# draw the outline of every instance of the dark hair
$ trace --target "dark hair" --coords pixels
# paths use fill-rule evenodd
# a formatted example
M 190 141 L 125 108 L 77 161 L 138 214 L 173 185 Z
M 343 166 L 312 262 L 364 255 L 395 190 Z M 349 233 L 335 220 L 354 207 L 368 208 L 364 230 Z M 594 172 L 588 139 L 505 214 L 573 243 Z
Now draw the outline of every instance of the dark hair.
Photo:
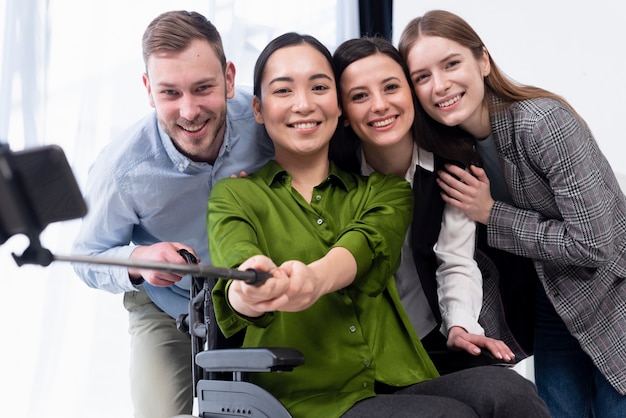
M 261 84 L 267 62 L 271 55 L 275 52 L 283 48 L 303 44 L 308 44 L 320 52 L 325 57 L 332 69 L 332 56 L 328 48 L 313 36 L 304 34 L 300 34 L 293 32 L 287 32 L 275 38 L 267 44 L 265 48 L 261 52 L 255 64 L 253 76 L 253 93 L 260 101 L 261 97 Z
M 264 74 L 267 63 L 272 54 L 283 48 L 305 44 L 309 45 L 321 53 L 325 58 L 332 70 L 333 66 L 332 55 L 326 46 L 314 37 L 306 34 L 299 34 L 295 32 L 287 32 L 275 38 L 266 45 L 259 55 L 255 64 L 253 76 L 253 95 L 260 101 L 262 101 L 261 87 Z M 343 135 L 343 129 L 340 128 L 342 124 L 342 116 L 340 116 L 337 128 L 330 143 L 340 142 Z M 341 105 L 338 82 L 335 77 L 335 88 L 339 105 Z M 293 65 L 298 65 L 294 61 Z
M 477 153 L 467 154 L 467 150 L 473 150 L 473 145 L 468 139 L 468 134 L 457 128 L 451 128 L 437 123 L 428 116 L 419 102 L 413 90 L 408 69 L 405 61 L 397 49 L 387 39 L 380 37 L 362 37 L 348 40 L 339 45 L 333 55 L 333 64 L 338 86 L 343 73 L 348 66 L 357 61 L 376 54 L 383 54 L 395 61 L 402 69 L 411 92 L 415 115 L 412 131 L 414 141 L 422 148 L 428 151 L 433 151 L 444 142 L 452 140 L 458 141 L 465 145 L 463 152 L 448 154 L 446 158 L 467 165 L 471 163 L 476 164 L 480 161 Z M 360 171 L 357 155 L 357 151 L 360 140 L 351 128 L 347 128 L 342 143 L 331 143 L 331 158 L 344 169 L 352 171 Z
M 196 12 L 180 11 L 169 11 L 163 13 L 155 18 L 148 26 L 143 34 L 142 43 L 144 64 L 147 66 L 148 59 L 152 54 L 165 51 L 170 52 L 180 52 L 186 49 L 194 39 L 203 39 L 209 42 L 219 60 L 224 71 L 226 70 L 226 59 L 221 37 L 218 31 L 214 25 L 202 15 Z

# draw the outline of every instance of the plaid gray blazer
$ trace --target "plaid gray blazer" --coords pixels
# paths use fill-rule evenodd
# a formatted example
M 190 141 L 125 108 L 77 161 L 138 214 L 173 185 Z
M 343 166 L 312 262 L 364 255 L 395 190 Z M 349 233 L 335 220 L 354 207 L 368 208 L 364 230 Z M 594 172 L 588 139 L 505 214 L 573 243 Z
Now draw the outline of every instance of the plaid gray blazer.
M 571 332 L 608 380 L 623 396 L 626 391 L 626 199 L 607 160 L 600 150 L 586 124 L 561 103 L 551 99 L 534 99 L 514 103 L 502 111 L 492 112 L 491 120 L 493 135 L 505 179 L 516 207 L 500 202 L 495 202 L 487 227 L 489 245 L 533 259 L 539 277 L 549 298 Z

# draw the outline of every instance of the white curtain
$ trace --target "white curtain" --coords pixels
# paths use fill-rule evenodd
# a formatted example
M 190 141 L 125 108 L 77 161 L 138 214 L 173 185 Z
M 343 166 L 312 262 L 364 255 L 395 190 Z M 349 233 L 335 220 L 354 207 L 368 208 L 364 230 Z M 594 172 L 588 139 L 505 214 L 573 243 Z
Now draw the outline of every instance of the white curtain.
M 176 9 L 195 10 L 207 16 L 222 32 L 227 56 L 237 66 L 237 84 L 251 85 L 253 65 L 257 55 L 269 40 L 281 33 L 291 30 L 316 36 L 332 50 L 342 41 L 358 35 L 357 1 L 316 0 L 312 1 L 200 0 L 0 0 L 0 142 L 8 142 L 13 151 L 45 144 L 57 144 L 63 147 L 81 187 L 85 181 L 89 167 L 103 146 L 138 118 L 151 110 L 142 82 L 141 35 L 149 22 L 161 12 Z M 0 393 L 0 416 L 23 417 L 132 417 L 128 380 L 128 349 L 127 320 L 120 296 L 88 288 L 77 278 L 69 265 L 56 262 L 47 267 L 33 266 L 16 267 L 11 252 L 20 254 L 29 245 L 26 238 L 16 235 L 0 247 L 0 312 L 3 340 L 0 359 L 4 388 Z M 44 246 L 56 254 L 68 254 L 79 220 L 49 225 L 41 237 Z

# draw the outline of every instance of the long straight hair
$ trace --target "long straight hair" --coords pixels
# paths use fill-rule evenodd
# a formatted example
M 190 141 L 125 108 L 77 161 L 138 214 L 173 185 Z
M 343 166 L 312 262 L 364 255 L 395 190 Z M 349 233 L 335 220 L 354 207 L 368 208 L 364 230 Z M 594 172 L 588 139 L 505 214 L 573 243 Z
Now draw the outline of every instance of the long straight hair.
M 476 59 L 480 59 L 484 51 L 488 51 L 478 34 L 466 21 L 456 14 L 443 10 L 432 10 L 419 17 L 415 18 L 408 23 L 401 35 L 398 48 L 405 62 L 409 52 L 414 43 L 422 36 L 439 37 L 453 41 L 470 50 Z M 557 100 L 569 108 L 573 113 L 577 114 L 570 104 L 561 96 L 541 88 L 516 82 L 504 74 L 497 65 L 492 56 L 488 53 L 489 64 L 491 68 L 490 73 L 484 79 L 486 90 L 485 100 L 492 111 L 501 110 L 493 99 L 494 96 L 499 98 L 504 107 L 513 102 L 537 98 L 549 98 Z
M 451 40 L 469 49 L 476 59 L 480 59 L 484 52 L 488 50 L 477 33 L 464 19 L 453 13 L 442 10 L 432 10 L 410 21 L 401 34 L 398 48 L 403 59 L 406 63 L 410 49 L 421 36 L 427 36 L 438 37 Z M 514 102 L 538 98 L 551 98 L 562 103 L 586 126 L 585 122 L 564 98 L 547 90 L 534 86 L 521 84 L 508 77 L 499 69 L 492 56 L 488 52 L 488 57 L 490 65 L 490 74 L 484 77 L 485 93 L 484 101 L 491 113 L 496 113 L 504 111 Z M 433 144 L 434 152 L 442 156 L 458 160 L 457 154 L 462 154 L 466 152 L 474 152 L 466 149 L 466 143 L 462 141 L 449 141 L 445 143 Z

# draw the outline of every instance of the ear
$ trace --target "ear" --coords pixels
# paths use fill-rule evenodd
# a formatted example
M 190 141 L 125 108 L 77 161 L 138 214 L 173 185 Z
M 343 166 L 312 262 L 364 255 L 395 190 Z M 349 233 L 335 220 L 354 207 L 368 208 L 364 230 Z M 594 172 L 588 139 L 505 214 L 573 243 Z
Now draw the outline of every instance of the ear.
M 235 89 L 235 78 L 236 70 L 235 66 L 232 62 L 228 61 L 226 64 L 225 78 L 226 90 L 226 97 L 229 99 L 234 97 Z
M 257 96 L 253 96 L 252 102 L 252 106 L 254 115 L 256 122 L 260 124 L 264 124 L 264 121 L 261 110 L 261 103 L 260 99 L 257 98 Z
M 344 116 L 343 111 L 340 99 L 338 94 L 338 112 L 339 110 L 338 117 L 338 124 L 342 124 L 341 123 L 343 119 L 343 123 L 344 127 L 347 126 L 346 123 L 347 118 L 348 117 Z
M 485 77 L 489 75 L 491 71 L 490 64 L 490 60 L 488 51 L 486 47 L 483 47 L 483 50 L 482 55 L 480 59 L 480 64 L 482 72 L 483 77 Z
M 149 99 L 149 103 L 151 107 L 155 108 L 155 105 L 151 90 L 150 81 L 147 73 L 143 73 L 142 78 L 143 83 L 147 91 Z

